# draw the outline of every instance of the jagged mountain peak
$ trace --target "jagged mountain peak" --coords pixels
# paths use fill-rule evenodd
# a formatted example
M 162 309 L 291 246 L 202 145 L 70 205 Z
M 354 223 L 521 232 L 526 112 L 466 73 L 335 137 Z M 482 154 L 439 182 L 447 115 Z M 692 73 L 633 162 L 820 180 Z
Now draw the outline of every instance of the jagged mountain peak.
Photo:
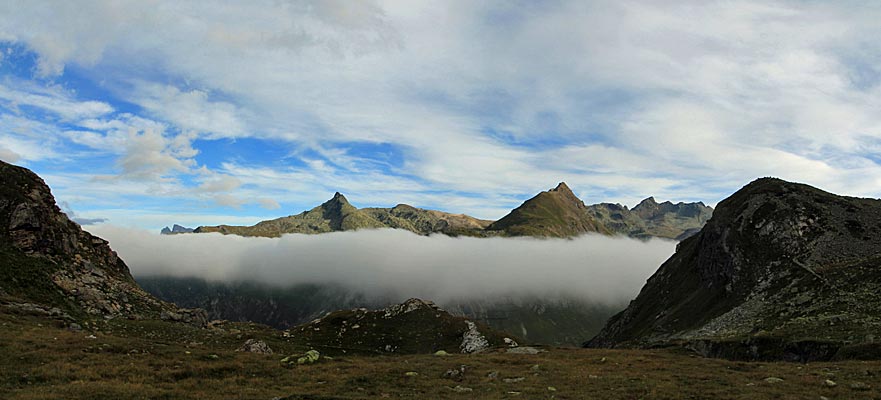
M 484 237 L 500 235 L 507 236 L 570 237 L 589 232 L 608 234 L 624 234 L 638 238 L 661 237 L 678 240 L 697 231 L 712 213 L 712 209 L 696 203 L 680 203 L 676 205 L 665 201 L 662 206 L 642 207 L 640 215 L 620 204 L 602 203 L 588 207 L 570 188 L 565 182 L 559 182 L 556 187 L 539 193 L 498 221 L 482 220 L 465 215 L 418 208 L 405 204 L 399 204 L 391 208 L 356 208 L 338 191 L 333 198 L 303 213 L 261 222 L 251 227 L 222 225 L 199 227 L 196 232 L 216 232 L 249 236 L 278 236 L 288 233 L 322 233 L 343 230 L 382 228 L 405 229 L 421 235 L 440 233 L 454 236 L 463 235 Z
M 658 204 L 654 197 L 650 196 L 641 201 L 638 205 L 633 208 L 635 209 L 639 207 L 645 207 L 649 206 L 656 205 Z
M 544 236 L 567 237 L 575 236 L 589 232 L 610 233 L 607 229 L 596 221 L 593 216 L 589 215 L 583 201 L 572 192 L 565 183 L 561 182 L 556 188 L 542 192 L 525 202 L 501 219 L 491 224 L 485 229 L 493 231 L 504 231 L 511 236 Z
M 572 193 L 572 192 L 568 185 L 564 182 L 560 182 L 555 188 L 550 190 L 552 192 L 567 192 Z
M 350 205 L 349 201 L 348 200 L 343 194 L 339 192 L 335 192 L 335 193 L 332 198 L 323 203 L 322 206 L 326 206 L 335 204 L 346 205 Z

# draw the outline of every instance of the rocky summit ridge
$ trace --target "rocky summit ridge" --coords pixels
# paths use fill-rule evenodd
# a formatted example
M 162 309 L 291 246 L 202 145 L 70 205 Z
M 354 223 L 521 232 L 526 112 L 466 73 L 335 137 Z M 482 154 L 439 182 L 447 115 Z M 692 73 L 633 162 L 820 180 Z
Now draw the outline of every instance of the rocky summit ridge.
M 71 318 L 82 317 L 164 318 L 203 324 L 206 317 L 205 311 L 180 309 L 172 304 L 158 300 L 140 288 L 133 279 L 126 265 L 109 246 L 108 242 L 85 231 L 58 208 L 49 188 L 41 178 L 29 170 L 0 161 L 0 266 L 0 302 L 7 307 L 20 308 L 25 304 L 25 308 L 58 310 L 57 314 L 63 314 Z
M 656 203 L 653 198 L 646 199 L 632 210 L 619 204 L 602 203 L 588 206 L 574 194 L 565 182 L 560 182 L 555 188 L 539 193 L 497 221 L 484 220 L 465 215 L 422 209 L 403 204 L 390 208 L 356 208 L 338 191 L 331 199 L 312 209 L 298 214 L 260 222 L 252 226 L 217 225 L 196 227 L 195 233 L 215 232 L 245 236 L 277 237 L 289 233 L 312 234 L 363 229 L 391 228 L 408 230 L 417 234 L 426 235 L 437 233 L 455 236 L 461 235 L 481 237 L 498 236 L 572 237 L 587 233 L 596 233 L 610 235 L 626 235 L 638 238 L 658 237 L 679 240 L 696 233 L 712 214 L 712 208 L 700 203 Z
M 878 354 L 881 322 L 881 200 L 838 196 L 807 185 L 763 177 L 747 185 L 720 203 L 711 218 L 698 234 L 682 241 L 673 256 L 664 263 L 625 310 L 611 318 L 601 332 L 585 345 L 592 347 L 634 347 L 684 343 L 703 354 L 752 359 L 790 359 L 805 360 Z

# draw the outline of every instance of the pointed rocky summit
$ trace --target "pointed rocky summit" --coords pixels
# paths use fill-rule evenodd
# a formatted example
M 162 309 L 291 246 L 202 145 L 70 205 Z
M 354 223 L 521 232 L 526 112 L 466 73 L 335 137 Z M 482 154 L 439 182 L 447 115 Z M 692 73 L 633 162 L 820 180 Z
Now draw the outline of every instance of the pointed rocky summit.
M 606 228 L 599 224 L 592 216 L 587 213 L 587 209 L 582 200 L 575 195 L 563 181 L 553 189 L 542 192 L 530 199 L 501 219 L 491 224 L 487 229 L 491 231 L 502 231 L 508 235 L 515 236 L 537 236 L 570 237 L 589 232 L 610 233 Z

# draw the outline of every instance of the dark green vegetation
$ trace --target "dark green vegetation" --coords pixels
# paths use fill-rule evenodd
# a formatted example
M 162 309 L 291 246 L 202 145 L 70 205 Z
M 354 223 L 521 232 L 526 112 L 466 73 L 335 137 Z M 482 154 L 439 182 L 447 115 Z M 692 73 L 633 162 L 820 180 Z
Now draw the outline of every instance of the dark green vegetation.
M 628 308 L 611 319 L 602 332 L 586 345 L 602 347 L 637 346 L 683 343 L 707 355 L 752 359 L 781 359 L 804 360 L 859 356 L 877 358 L 881 353 L 881 200 L 837 196 L 806 185 L 766 177 L 751 183 L 720 203 L 713 216 L 700 233 L 681 242 L 676 252 L 651 278 Z
M 678 240 L 696 233 L 712 213 L 712 209 L 700 203 L 657 203 L 650 197 L 631 210 L 619 204 L 604 203 L 586 206 L 564 183 L 560 183 L 556 188 L 540 193 L 498 221 L 481 220 L 462 214 L 454 214 L 417 208 L 403 204 L 390 208 L 370 208 L 358 209 L 350 204 L 342 194 L 336 193 L 332 199 L 310 210 L 299 214 L 261 222 L 252 226 L 203 226 L 195 229 L 196 233 L 216 232 L 244 236 L 278 237 L 288 233 L 312 234 L 363 229 L 392 228 L 407 230 L 422 235 L 438 233 L 454 236 L 460 235 L 481 237 L 498 236 L 572 237 L 587 233 L 597 233 L 611 235 L 620 234 L 640 238 L 658 237 Z M 182 229 L 177 232 L 169 229 L 169 233 L 187 233 Z
M 279 361 L 286 356 L 303 354 L 309 347 L 297 337 L 254 324 L 230 323 L 203 328 L 160 321 L 115 319 L 85 326 L 83 331 L 72 331 L 61 327 L 62 321 L 0 309 L 0 398 L 12 400 L 56 399 L 110 400 L 141 399 L 345 399 L 401 398 L 570 399 L 677 399 L 681 398 L 746 399 L 869 399 L 881 397 L 881 361 L 820 362 L 804 364 L 789 363 L 741 362 L 702 358 L 679 351 L 660 350 L 556 349 L 534 355 L 510 354 L 499 349 L 479 354 L 365 356 L 318 350 L 334 359 L 323 358 L 316 364 L 284 368 Z M 235 351 L 249 338 L 264 340 L 275 352 L 270 355 Z M 464 374 L 447 373 L 464 367 Z
M 381 308 L 390 305 L 392 301 L 368 301 L 365 296 L 354 293 L 346 288 L 325 284 L 302 284 L 283 287 L 277 287 L 251 282 L 211 282 L 196 278 L 154 277 L 140 277 L 136 280 L 146 291 L 159 298 L 184 307 L 199 308 L 206 310 L 210 319 L 222 319 L 240 322 L 250 321 L 264 324 L 280 329 L 285 329 L 314 320 L 334 310 L 358 308 L 358 307 Z
M 389 353 L 416 354 L 432 353 L 442 350 L 451 353 L 471 353 L 493 347 L 505 346 L 504 338 L 510 335 L 492 330 L 461 317 L 455 317 L 432 303 L 417 299 L 410 299 L 405 302 L 377 310 L 358 309 L 334 311 L 319 319 L 292 329 L 291 335 L 310 344 L 319 344 L 330 350 L 336 349 L 346 353 L 377 354 Z
M 384 308 L 396 302 L 392 299 L 379 299 L 365 296 L 342 287 L 325 284 L 303 284 L 284 287 L 277 287 L 251 282 L 210 282 L 196 278 L 156 277 L 138 277 L 137 281 L 146 291 L 159 298 L 184 307 L 199 308 L 206 310 L 210 319 L 223 319 L 242 322 L 249 321 L 266 324 L 279 329 L 285 329 L 314 320 L 333 310 L 360 308 Z M 465 317 L 495 329 L 517 335 L 529 343 L 574 346 L 599 332 L 607 319 L 626 305 L 603 305 L 576 298 L 539 298 L 532 295 L 515 298 L 455 300 L 438 304 L 453 315 Z

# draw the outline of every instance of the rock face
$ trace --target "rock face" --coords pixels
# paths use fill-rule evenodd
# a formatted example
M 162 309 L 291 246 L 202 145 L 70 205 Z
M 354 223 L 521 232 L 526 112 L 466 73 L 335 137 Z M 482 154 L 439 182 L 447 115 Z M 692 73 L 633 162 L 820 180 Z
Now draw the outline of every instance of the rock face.
M 698 234 L 681 242 L 676 251 L 647 282 L 635 300 L 622 312 L 611 318 L 601 332 L 585 345 L 593 347 L 648 346 L 681 342 L 704 354 L 745 358 L 824 359 L 846 356 L 860 346 L 875 346 L 881 326 L 881 200 L 837 196 L 806 185 L 765 177 L 749 184 L 719 204 L 712 217 Z
M 49 188 L 41 178 L 27 169 L 0 162 L 0 251 L 0 291 L 8 302 L 31 301 L 60 308 L 78 315 L 122 316 L 134 318 L 156 317 L 163 312 L 183 312 L 174 306 L 156 299 L 141 289 L 134 281 L 126 265 L 108 245 L 106 241 L 82 230 L 79 225 L 69 219 L 57 206 Z
M 391 228 L 408 230 L 421 235 L 439 233 L 454 236 L 462 235 L 483 237 L 492 236 L 572 237 L 586 233 L 621 234 L 639 238 L 659 237 L 680 240 L 697 232 L 710 217 L 713 209 L 700 203 L 657 203 L 650 197 L 632 210 L 623 205 L 604 203 L 587 206 L 563 182 L 555 188 L 538 194 L 498 221 L 482 220 L 465 215 L 422 209 L 403 204 L 390 208 L 371 208 L 357 209 L 339 192 L 333 198 L 311 210 L 299 214 L 261 222 L 252 226 L 233 226 L 229 225 L 205 226 L 194 229 L 196 233 L 215 232 L 245 236 L 277 237 L 289 233 L 313 234 L 362 229 Z M 166 233 L 178 233 L 173 228 Z
M 367 353 L 431 354 L 441 350 L 448 352 L 474 352 L 495 346 L 504 346 L 504 338 L 511 337 L 460 317 L 454 317 L 431 302 L 414 298 L 379 310 L 355 309 L 332 312 L 317 320 L 291 329 L 290 335 L 305 339 L 309 345 L 322 351 L 354 353 Z

